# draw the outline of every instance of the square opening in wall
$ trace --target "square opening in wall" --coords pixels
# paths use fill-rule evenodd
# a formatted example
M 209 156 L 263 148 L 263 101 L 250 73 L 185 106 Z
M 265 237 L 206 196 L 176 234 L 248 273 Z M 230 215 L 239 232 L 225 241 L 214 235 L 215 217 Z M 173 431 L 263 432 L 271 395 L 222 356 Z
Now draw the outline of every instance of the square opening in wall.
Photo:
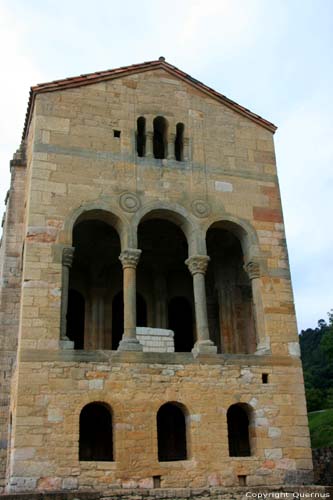
M 161 486 L 161 476 L 157 475 L 155 476 L 153 476 L 153 487 L 156 488 L 160 488 Z
M 113 134 L 115 138 L 120 138 L 121 132 L 120 130 L 113 130 Z
M 241 486 L 246 486 L 246 480 L 247 476 L 245 475 L 238 475 L 238 479 L 240 487 Z
M 262 373 L 262 383 L 264 384 L 268 384 L 269 377 L 267 373 Z

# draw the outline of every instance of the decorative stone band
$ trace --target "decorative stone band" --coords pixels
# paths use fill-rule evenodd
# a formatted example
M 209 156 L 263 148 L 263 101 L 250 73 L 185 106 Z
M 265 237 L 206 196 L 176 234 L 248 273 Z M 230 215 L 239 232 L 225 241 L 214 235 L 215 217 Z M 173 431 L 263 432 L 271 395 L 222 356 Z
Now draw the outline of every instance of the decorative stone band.
M 251 281 L 252 280 L 260 277 L 261 273 L 260 268 L 260 262 L 257 260 L 253 260 L 249 262 L 244 266 L 244 267 Z
M 196 274 L 200 273 L 201 274 L 205 274 L 207 269 L 208 264 L 210 260 L 210 256 L 200 255 L 196 255 L 188 258 L 185 262 L 193 276 Z
M 74 247 L 66 247 L 63 249 L 62 260 L 62 265 L 68 267 L 69 269 L 72 265 L 75 249 Z
M 133 249 L 129 248 L 123 251 L 122 251 L 119 257 L 123 267 L 123 269 L 128 268 L 133 268 L 135 269 L 139 261 L 140 257 L 142 251 L 139 249 Z

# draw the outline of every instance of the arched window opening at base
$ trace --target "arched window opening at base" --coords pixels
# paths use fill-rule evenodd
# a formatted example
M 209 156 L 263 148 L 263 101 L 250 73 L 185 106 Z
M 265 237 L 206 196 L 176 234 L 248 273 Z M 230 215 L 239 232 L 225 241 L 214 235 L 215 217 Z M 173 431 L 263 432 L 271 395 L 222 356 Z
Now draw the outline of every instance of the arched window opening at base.
M 85 314 L 85 299 L 81 293 L 73 289 L 69 289 L 68 296 L 67 323 L 66 334 L 69 339 L 74 342 L 74 349 L 84 349 L 84 336 Z
M 176 127 L 175 149 L 175 157 L 177 161 L 183 161 L 184 159 L 184 155 L 183 151 L 184 147 L 184 124 L 182 123 L 178 123 Z
M 228 433 L 229 451 L 229 456 L 234 457 L 238 457 L 251 456 L 250 440 L 249 435 L 249 419 L 248 412 L 245 408 L 246 405 L 234 404 L 228 409 L 227 416 Z
M 166 158 L 167 148 L 167 123 L 164 117 L 159 116 L 154 119 L 153 124 L 154 131 L 153 136 L 153 154 L 156 159 L 162 159 Z
M 174 338 L 175 352 L 190 352 L 192 349 L 194 344 L 193 329 L 194 329 L 193 322 L 193 314 L 190 302 L 184 297 L 173 297 L 168 304 L 168 328 L 174 331 Z
M 112 303 L 112 350 L 117 350 L 120 342 L 122 338 L 124 331 L 124 311 L 123 292 L 121 289 L 114 297 Z M 147 327 L 147 305 L 145 299 L 137 292 L 136 310 L 137 308 L 137 326 L 143 327 Z
M 177 404 L 171 403 L 167 403 L 161 406 L 157 414 L 157 425 L 158 447 L 158 461 L 170 461 L 187 460 L 186 426 L 185 415 L 181 408 Z
M 112 417 L 110 409 L 104 403 L 90 403 L 83 408 L 80 415 L 79 446 L 79 460 L 84 461 L 113 461 L 113 447 L 112 424 Z
M 146 121 L 144 117 L 139 117 L 137 120 L 137 153 L 139 157 L 144 157 L 145 155 L 146 143 Z

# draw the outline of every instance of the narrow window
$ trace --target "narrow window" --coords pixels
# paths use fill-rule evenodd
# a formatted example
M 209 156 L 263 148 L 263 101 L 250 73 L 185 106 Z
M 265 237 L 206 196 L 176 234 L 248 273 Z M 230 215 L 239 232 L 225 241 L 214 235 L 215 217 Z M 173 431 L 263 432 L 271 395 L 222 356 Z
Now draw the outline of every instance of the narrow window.
M 227 416 L 228 431 L 229 451 L 229 455 L 236 457 L 249 456 L 251 455 L 249 435 L 249 420 L 247 412 L 242 405 L 238 404 L 234 404 L 228 409 Z
M 154 157 L 158 159 L 162 159 L 166 158 L 167 146 L 167 123 L 164 117 L 159 116 L 154 119 L 153 124 L 154 129 L 153 142 L 153 149 Z
M 157 425 L 158 447 L 158 457 L 159 461 L 169 461 L 186 460 L 187 456 L 186 431 L 185 415 L 180 407 L 173 403 L 165 403 L 159 410 L 157 414 Z
M 79 454 L 79 460 L 84 461 L 113 461 L 112 417 L 108 407 L 102 403 L 90 403 L 83 408 L 80 415 Z
M 184 150 L 184 124 L 182 123 L 178 123 L 176 127 L 175 148 L 175 157 L 177 161 L 183 161 L 184 159 L 183 148 Z
M 262 373 L 262 383 L 264 384 L 268 384 L 269 379 L 269 375 L 266 373 Z
M 139 157 L 144 157 L 145 155 L 146 141 L 146 121 L 144 117 L 139 117 L 137 120 L 137 153 Z

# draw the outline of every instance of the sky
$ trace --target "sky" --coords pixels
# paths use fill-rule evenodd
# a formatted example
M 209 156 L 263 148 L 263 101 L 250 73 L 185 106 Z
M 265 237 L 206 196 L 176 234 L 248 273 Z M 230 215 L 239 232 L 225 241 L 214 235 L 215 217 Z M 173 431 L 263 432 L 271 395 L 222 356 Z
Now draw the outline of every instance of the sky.
M 0 203 L 4 200 L 9 184 L 9 162 L 20 143 L 30 86 L 52 80 L 156 59 L 160 56 L 192 76 L 277 125 L 275 144 L 299 330 L 315 326 L 320 318 L 327 319 L 327 313 L 333 306 L 333 234 L 332 227 L 333 205 L 333 0 L 94 0 L 0 0 L 0 55 L 1 67 L 0 92 Z

